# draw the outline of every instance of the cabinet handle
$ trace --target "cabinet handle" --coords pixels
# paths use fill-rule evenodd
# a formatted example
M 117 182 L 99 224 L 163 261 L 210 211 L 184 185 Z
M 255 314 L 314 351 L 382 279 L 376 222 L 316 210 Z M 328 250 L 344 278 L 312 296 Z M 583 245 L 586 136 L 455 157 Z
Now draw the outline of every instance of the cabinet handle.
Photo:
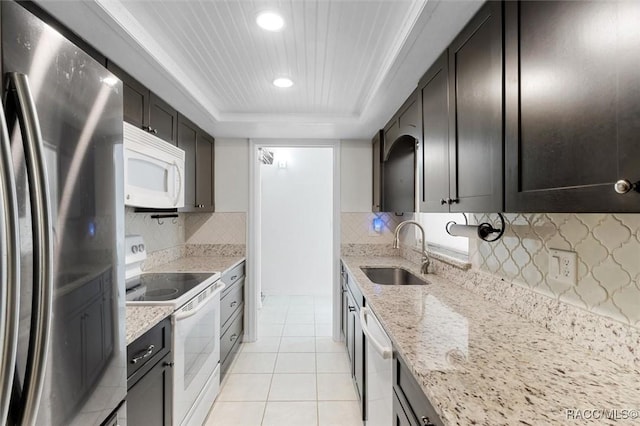
M 142 129 L 148 132 L 148 133 L 157 134 L 157 129 L 152 128 L 151 126 L 143 126 Z
M 163 365 L 167 367 L 172 367 L 174 366 L 174 362 L 165 362 Z
M 233 341 L 231 342 L 235 341 L 238 337 L 238 335 L 234 333 L 234 335 L 233 333 L 230 337 L 230 341 Z
M 617 181 L 614 185 L 614 187 L 615 191 L 619 194 L 625 194 L 631 191 L 636 189 L 636 183 L 632 183 L 628 180 L 626 179 L 622 179 Z
M 455 199 L 447 198 L 447 200 L 446 200 L 448 204 L 455 204 L 459 202 L 459 199 Z
M 235 280 L 238 276 L 239 275 L 235 275 L 230 278 L 231 281 Z
M 349 311 L 350 312 L 354 312 L 356 310 L 354 306 L 350 306 L 348 307 Z
M 147 349 L 142 351 L 131 360 L 131 364 L 135 364 L 139 361 L 148 357 L 152 354 L 155 347 L 152 343 L 151 345 L 149 345 Z
M 233 301 L 230 305 L 231 308 L 235 307 L 237 305 L 237 301 Z
M 448 201 L 447 201 L 448 199 L 444 199 L 444 198 L 440 200 L 441 205 L 444 205 L 448 203 Z
M 432 423 L 428 417 L 424 416 L 422 416 L 421 419 L 423 426 L 435 426 L 434 423 Z

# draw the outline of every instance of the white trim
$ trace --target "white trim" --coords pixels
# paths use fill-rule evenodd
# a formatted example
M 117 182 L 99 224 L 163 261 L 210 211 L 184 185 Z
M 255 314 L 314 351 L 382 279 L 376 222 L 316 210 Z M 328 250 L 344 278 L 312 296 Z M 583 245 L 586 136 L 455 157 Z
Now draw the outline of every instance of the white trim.
M 260 305 L 260 295 L 257 291 L 260 278 L 258 273 L 260 266 L 259 250 L 260 242 L 260 176 L 258 172 L 259 163 L 257 153 L 259 148 L 266 147 L 330 147 L 333 151 L 333 260 L 333 269 L 332 273 L 333 281 L 332 289 L 333 309 L 333 327 L 332 331 L 334 340 L 340 340 L 340 227 L 341 210 L 340 179 L 340 140 L 328 139 L 309 140 L 301 139 L 249 139 L 249 201 L 247 247 L 247 284 L 245 291 L 246 308 L 245 313 L 245 341 L 252 342 L 257 339 L 257 310 Z

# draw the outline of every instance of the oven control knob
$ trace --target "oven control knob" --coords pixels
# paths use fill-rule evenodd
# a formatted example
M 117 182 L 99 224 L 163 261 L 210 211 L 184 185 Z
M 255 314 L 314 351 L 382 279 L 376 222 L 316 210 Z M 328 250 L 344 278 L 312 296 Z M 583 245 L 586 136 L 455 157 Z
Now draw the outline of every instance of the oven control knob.
M 146 249 L 145 248 L 144 244 L 140 244 L 136 247 L 138 247 L 138 251 L 141 252 L 142 252 Z
M 132 253 L 136 254 L 138 251 L 138 247 L 137 245 L 133 245 L 131 249 Z

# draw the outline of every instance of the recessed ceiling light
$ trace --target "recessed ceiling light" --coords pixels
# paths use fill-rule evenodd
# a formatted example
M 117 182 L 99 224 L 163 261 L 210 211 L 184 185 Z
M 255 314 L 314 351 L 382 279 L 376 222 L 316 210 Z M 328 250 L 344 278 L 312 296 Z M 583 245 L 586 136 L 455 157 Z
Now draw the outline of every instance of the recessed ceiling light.
M 277 13 L 269 11 L 270 12 L 263 12 L 258 15 L 256 19 L 256 23 L 262 28 L 269 31 L 278 31 L 282 29 L 284 25 L 284 20 L 281 15 Z
M 280 88 L 288 88 L 292 86 L 293 86 L 293 82 L 291 79 L 287 78 L 278 78 L 273 81 L 273 85 Z

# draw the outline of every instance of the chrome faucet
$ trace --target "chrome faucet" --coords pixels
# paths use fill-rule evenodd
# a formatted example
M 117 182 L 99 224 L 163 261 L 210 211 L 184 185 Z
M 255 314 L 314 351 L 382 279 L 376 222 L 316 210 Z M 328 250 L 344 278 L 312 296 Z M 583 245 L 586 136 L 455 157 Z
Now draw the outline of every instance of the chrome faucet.
M 421 232 L 422 238 L 422 258 L 421 273 L 427 275 L 430 262 L 425 246 L 425 233 L 423 227 L 416 221 L 412 220 L 408 220 L 400 223 L 396 228 L 394 234 L 393 248 L 398 250 L 399 246 L 399 231 L 406 225 L 411 224 L 416 225 Z

